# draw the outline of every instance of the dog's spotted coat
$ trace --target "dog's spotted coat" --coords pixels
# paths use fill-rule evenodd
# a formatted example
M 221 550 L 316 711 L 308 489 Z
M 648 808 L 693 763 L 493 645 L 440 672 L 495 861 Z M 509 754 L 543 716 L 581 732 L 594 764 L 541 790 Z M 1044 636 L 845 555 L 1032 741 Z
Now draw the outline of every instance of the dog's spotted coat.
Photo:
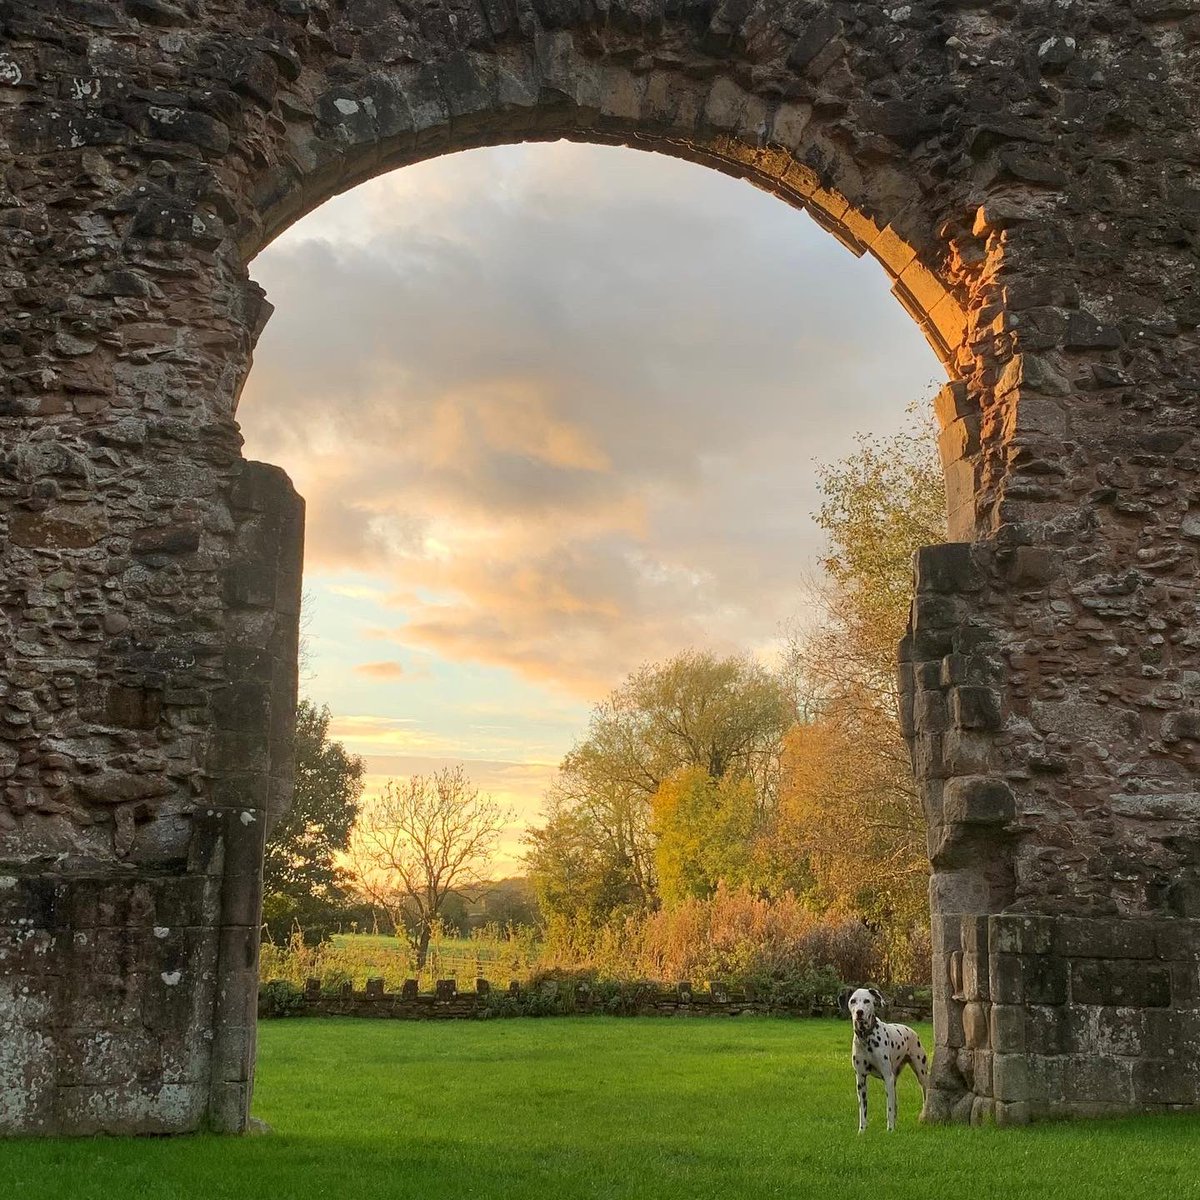
M 926 1089 L 928 1070 L 927 1056 L 915 1031 L 908 1026 L 880 1021 L 875 1010 L 885 1004 L 881 994 L 874 988 L 859 988 L 847 997 L 844 992 L 841 1001 L 851 1018 L 854 1031 L 852 1058 L 856 1076 L 859 1113 L 859 1133 L 867 1127 L 867 1077 L 872 1074 L 883 1081 L 887 1099 L 887 1129 L 894 1130 L 897 1116 L 896 1080 L 906 1064 L 911 1066 L 924 1093 Z

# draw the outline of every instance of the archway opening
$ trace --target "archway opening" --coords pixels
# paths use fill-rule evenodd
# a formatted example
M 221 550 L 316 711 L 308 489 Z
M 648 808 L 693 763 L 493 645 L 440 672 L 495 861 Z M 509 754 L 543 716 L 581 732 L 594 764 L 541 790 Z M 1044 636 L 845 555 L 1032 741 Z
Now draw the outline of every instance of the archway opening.
M 780 627 L 804 613 L 803 580 L 819 549 L 815 461 L 833 462 L 852 451 L 855 433 L 895 431 L 912 400 L 927 397 L 939 361 L 886 290 L 905 293 L 870 256 L 855 264 L 829 236 L 828 210 L 815 229 L 788 207 L 718 173 L 655 155 L 564 142 L 472 151 L 386 174 L 309 215 L 256 260 L 253 270 L 278 310 L 262 337 L 240 410 L 249 454 L 284 465 L 308 500 L 312 694 L 334 707 L 333 735 L 368 758 L 369 787 L 466 758 L 479 785 L 516 801 L 522 826 L 534 820 L 557 766 L 586 728 L 587 712 L 639 665 L 691 650 L 748 653 L 778 668 Z M 519 831 L 508 830 L 504 865 L 519 870 Z M 838 228 L 860 257 L 865 246 Z

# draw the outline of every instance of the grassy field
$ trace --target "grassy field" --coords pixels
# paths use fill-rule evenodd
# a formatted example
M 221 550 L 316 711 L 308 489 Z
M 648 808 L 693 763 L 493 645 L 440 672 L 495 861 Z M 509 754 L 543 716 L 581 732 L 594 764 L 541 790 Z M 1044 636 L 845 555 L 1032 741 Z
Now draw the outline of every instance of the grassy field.
M 440 936 L 432 942 L 426 967 L 418 973 L 407 942 L 391 936 L 375 934 L 335 934 L 330 940 L 314 947 L 291 942 L 263 945 L 259 966 L 263 982 L 280 978 L 302 987 L 308 977 L 320 978 L 326 986 L 336 987 L 346 980 L 361 988 L 369 978 L 383 978 L 388 989 L 398 991 L 406 978 L 417 977 L 422 990 L 432 991 L 437 978 L 456 978 L 461 989 L 473 990 L 477 978 L 486 978 L 495 986 L 505 988 L 511 980 L 528 980 L 536 955 L 532 937 L 514 939 L 482 936 L 467 938 Z
M 883 1129 L 883 1091 L 872 1082 L 872 1128 L 858 1136 L 846 1025 L 825 1021 L 567 1018 L 476 1023 L 408 1023 L 298 1020 L 263 1023 L 256 1111 L 276 1132 L 262 1138 L 0 1143 L 0 1196 L 22 1200 L 225 1200 L 368 1200 L 391 1198 L 742 1200 L 774 1197 L 968 1199 L 1200 1197 L 1200 1118 L 1182 1117 L 1036 1127 L 1025 1130 L 926 1128 L 916 1123 L 920 1092 L 909 1074 L 901 1086 L 901 1129 L 891 1136 Z

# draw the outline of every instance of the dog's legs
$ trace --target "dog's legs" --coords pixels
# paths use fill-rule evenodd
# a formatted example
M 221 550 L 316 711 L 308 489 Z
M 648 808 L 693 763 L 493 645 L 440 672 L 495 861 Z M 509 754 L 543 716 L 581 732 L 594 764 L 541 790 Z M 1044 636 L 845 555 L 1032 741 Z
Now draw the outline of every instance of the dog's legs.
M 862 1070 L 856 1070 L 858 1104 L 859 1110 L 859 1134 L 863 1133 L 867 1126 L 867 1073 Z
M 888 1069 L 884 1075 L 884 1083 L 887 1101 L 887 1127 L 890 1132 L 896 1128 L 897 1107 L 896 1084 L 896 1073 Z
M 928 1064 L 925 1052 L 919 1041 L 917 1041 L 907 1060 L 911 1066 L 918 1080 L 923 1094 L 927 1093 L 928 1069 Z

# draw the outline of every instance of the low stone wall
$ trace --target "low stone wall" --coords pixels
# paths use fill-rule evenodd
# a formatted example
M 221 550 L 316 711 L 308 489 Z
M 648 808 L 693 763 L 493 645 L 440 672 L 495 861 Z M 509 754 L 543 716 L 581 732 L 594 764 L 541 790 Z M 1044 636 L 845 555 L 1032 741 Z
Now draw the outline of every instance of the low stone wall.
M 259 989 L 259 1018 L 294 1016 L 358 1017 L 407 1020 L 482 1019 L 490 1017 L 554 1015 L 698 1016 L 778 1015 L 798 1017 L 838 1017 L 837 996 L 823 997 L 804 1005 L 788 1005 L 736 991 L 717 983 L 699 989 L 688 983 L 632 987 L 614 996 L 583 985 L 548 982 L 531 987 L 514 982 L 505 990 L 496 990 L 485 980 L 477 980 L 474 990 L 459 990 L 455 980 L 438 980 L 435 992 L 420 993 L 415 980 L 407 980 L 400 992 L 386 992 L 382 979 L 368 980 L 363 991 L 345 983 L 338 991 L 323 990 L 319 980 L 309 980 L 303 992 L 268 984 Z M 928 988 L 901 987 L 889 990 L 886 1020 L 912 1023 L 932 1020 L 932 1004 Z

